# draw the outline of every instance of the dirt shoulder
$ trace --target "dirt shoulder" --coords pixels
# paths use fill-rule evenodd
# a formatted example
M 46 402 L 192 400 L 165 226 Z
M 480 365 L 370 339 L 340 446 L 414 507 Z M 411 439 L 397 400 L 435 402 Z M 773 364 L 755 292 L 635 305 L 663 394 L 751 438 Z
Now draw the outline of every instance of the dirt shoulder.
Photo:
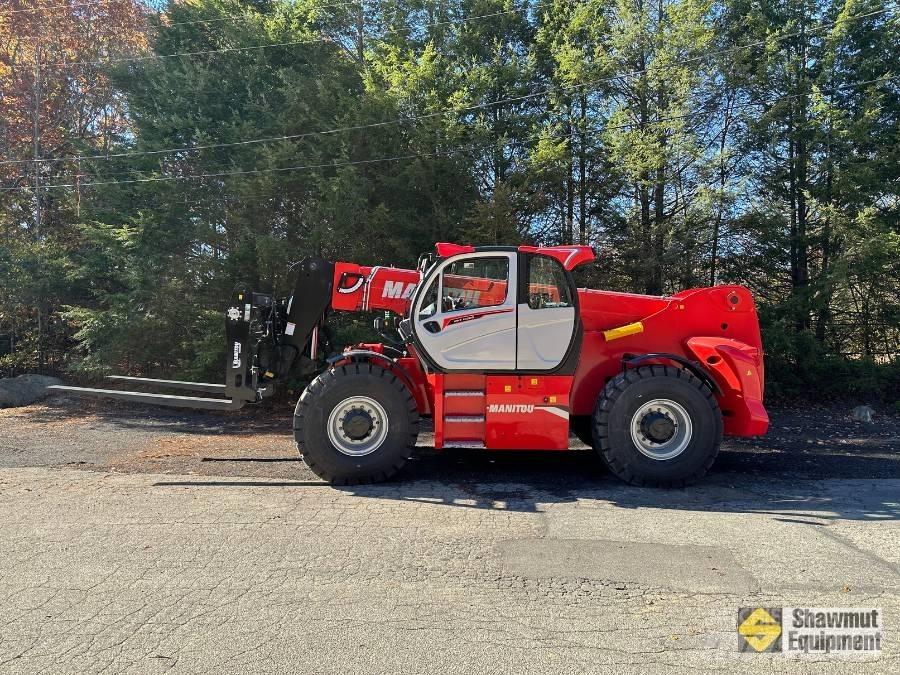
M 299 459 L 291 435 L 291 409 L 286 406 L 247 409 L 234 413 L 201 412 L 56 396 L 40 404 L 0 411 L 0 467 L 59 466 L 128 473 L 159 473 L 216 476 L 236 476 L 299 480 L 317 480 Z M 772 422 L 768 435 L 758 439 L 727 439 L 714 469 L 716 475 L 738 474 L 806 479 L 849 478 L 900 478 L 900 416 L 877 414 L 872 425 L 852 420 L 850 405 L 777 408 L 770 410 Z M 592 452 L 550 453 L 520 451 L 497 453 L 462 451 L 436 452 L 428 447 L 433 439 L 427 428 L 420 436 L 420 457 L 404 472 L 407 479 L 461 479 L 495 477 L 503 480 L 540 478 L 549 482 L 595 479 L 608 476 Z M 585 448 L 573 440 L 573 447 Z
M 330 488 L 306 470 L 292 443 L 290 409 L 251 410 L 229 415 L 56 399 L 42 405 L 0 412 L 0 605 L 0 667 L 13 672 L 238 672 L 383 673 L 432 671 L 449 673 L 848 672 L 845 658 L 794 659 L 737 652 L 736 618 L 741 607 L 878 607 L 885 618 L 884 653 L 854 660 L 856 671 L 898 673 L 900 597 L 900 427 L 896 418 L 877 416 L 873 425 L 856 424 L 842 408 L 772 409 L 773 431 L 763 439 L 726 443 L 710 477 L 684 490 L 662 490 L 624 485 L 604 470 L 595 452 L 435 452 L 424 433 L 418 458 L 388 484 Z

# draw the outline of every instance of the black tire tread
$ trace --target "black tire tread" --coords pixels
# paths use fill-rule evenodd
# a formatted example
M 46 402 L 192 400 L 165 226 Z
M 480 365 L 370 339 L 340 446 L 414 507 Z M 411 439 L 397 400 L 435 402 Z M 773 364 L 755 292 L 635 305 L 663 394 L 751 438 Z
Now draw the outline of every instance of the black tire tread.
M 387 369 L 369 362 L 356 362 L 329 369 L 315 378 L 302 393 L 295 409 L 293 428 L 296 445 L 300 454 L 310 470 L 324 480 L 334 485 L 356 485 L 383 482 L 390 479 L 400 471 L 413 456 L 417 442 L 420 419 L 416 402 L 409 389 L 395 374 Z M 373 375 L 387 381 L 395 390 L 405 396 L 405 400 L 409 417 L 410 432 L 407 444 L 401 457 L 388 469 L 362 476 L 346 477 L 335 475 L 315 460 L 314 453 L 305 452 L 304 434 L 307 415 L 310 406 L 343 378 L 363 375 Z
M 609 425 L 609 416 L 613 406 L 620 395 L 631 385 L 651 377 L 671 377 L 679 379 L 693 386 L 705 396 L 712 408 L 714 415 L 721 420 L 721 412 L 713 391 L 708 385 L 684 368 L 655 364 L 627 370 L 609 381 L 599 397 L 592 418 L 594 446 L 605 464 L 616 476 L 632 485 L 650 487 L 673 488 L 683 487 L 699 480 L 705 475 L 714 463 L 720 449 L 721 433 L 719 433 L 713 450 L 709 455 L 703 465 L 686 478 L 674 480 L 647 480 L 640 477 L 617 458 L 610 444 L 606 429 Z

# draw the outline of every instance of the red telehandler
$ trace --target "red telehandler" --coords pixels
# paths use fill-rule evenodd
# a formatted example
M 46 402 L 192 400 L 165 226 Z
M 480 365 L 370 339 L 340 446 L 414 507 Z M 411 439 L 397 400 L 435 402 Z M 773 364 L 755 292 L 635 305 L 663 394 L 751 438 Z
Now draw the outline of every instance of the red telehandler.
M 213 394 L 219 397 L 181 396 L 110 389 L 55 387 L 70 392 L 182 407 L 232 410 L 272 395 L 275 383 L 297 373 L 321 371 L 303 392 L 294 410 L 294 436 L 303 459 L 317 475 L 335 484 L 378 482 L 396 475 L 415 451 L 420 417 L 433 418 L 435 447 L 568 450 L 570 430 L 593 446 L 615 475 L 637 485 L 681 486 L 702 476 L 714 462 L 723 435 L 750 436 L 765 434 L 769 421 L 763 405 L 763 354 L 755 304 L 747 288 L 729 285 L 687 290 L 663 297 L 576 288 L 571 270 L 596 258 L 590 246 L 478 247 L 442 243 L 413 270 L 305 258 L 300 262 L 293 296 L 281 300 L 239 285 L 225 311 L 227 354 L 225 385 L 125 377 L 112 379 Z M 385 342 L 347 347 L 323 360 L 330 347 L 326 320 L 332 311 L 381 312 L 375 323 Z M 385 333 L 390 324 L 398 337 Z

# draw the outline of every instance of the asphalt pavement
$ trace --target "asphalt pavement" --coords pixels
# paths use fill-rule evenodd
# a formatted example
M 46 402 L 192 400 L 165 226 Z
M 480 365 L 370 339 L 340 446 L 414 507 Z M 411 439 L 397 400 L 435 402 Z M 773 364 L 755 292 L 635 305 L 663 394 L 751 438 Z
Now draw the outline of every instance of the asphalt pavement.
M 64 399 L 0 413 L 0 672 L 37 672 L 562 673 L 615 672 L 900 672 L 900 423 L 889 416 L 865 426 L 824 410 L 778 412 L 769 438 L 726 445 L 715 471 L 699 486 L 667 491 L 629 487 L 607 475 L 591 452 L 495 454 L 428 450 L 425 433 L 421 457 L 392 484 L 336 489 L 322 484 L 297 461 L 282 411 L 226 417 L 123 406 L 111 408 Z M 738 652 L 737 612 L 739 607 L 880 607 L 885 625 L 881 656 L 830 657 Z

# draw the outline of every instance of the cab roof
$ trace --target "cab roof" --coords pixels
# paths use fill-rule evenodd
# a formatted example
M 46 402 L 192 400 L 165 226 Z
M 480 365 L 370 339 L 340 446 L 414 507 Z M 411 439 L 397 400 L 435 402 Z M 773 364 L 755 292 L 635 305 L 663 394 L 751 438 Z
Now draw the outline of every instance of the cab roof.
M 518 247 L 510 246 L 488 246 L 478 247 L 444 242 L 440 242 L 435 245 L 437 256 L 445 258 L 461 254 L 488 251 L 515 251 L 534 254 L 545 255 L 556 259 L 563 265 L 566 270 L 571 270 L 578 266 L 596 259 L 596 256 L 591 246 L 583 245 L 540 247 L 523 245 Z

